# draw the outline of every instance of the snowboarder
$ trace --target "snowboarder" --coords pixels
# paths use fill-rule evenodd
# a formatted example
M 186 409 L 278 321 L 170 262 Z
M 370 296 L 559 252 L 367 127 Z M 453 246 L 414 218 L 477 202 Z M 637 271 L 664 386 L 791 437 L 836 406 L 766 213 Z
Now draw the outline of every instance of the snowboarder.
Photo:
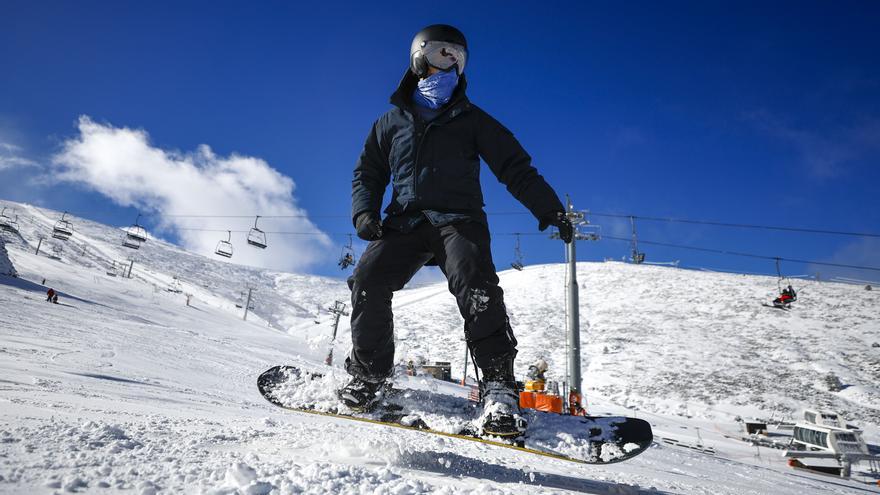
M 53 298 L 57 297 L 56 296 L 56 292 L 51 288 L 50 287 L 47 291 L 47 297 L 46 301 L 49 302 L 53 302 Z
M 480 387 L 483 412 L 479 423 L 487 434 L 516 436 L 525 428 L 519 417 L 518 393 L 513 368 L 517 342 L 509 323 L 490 250 L 490 238 L 479 179 L 480 157 L 512 194 L 539 220 L 539 231 L 555 225 L 565 243 L 572 242 L 573 228 L 557 195 L 531 164 L 531 159 L 510 131 L 467 98 L 464 72 L 469 52 L 463 33 L 450 25 L 431 25 L 417 33 L 411 44 L 409 67 L 391 98 L 392 108 L 374 123 L 355 168 L 352 186 L 352 221 L 360 238 L 370 242 L 348 282 L 352 292 L 351 334 L 353 348 L 344 366 L 353 379 L 338 392 L 340 399 L 352 409 L 368 410 L 382 394 L 393 367 L 394 349 L 391 299 L 394 291 L 401 289 L 424 264 L 437 265 L 445 275 L 462 315 L 467 344 L 482 375 Z M 380 210 L 389 181 L 393 188 L 384 221 L 380 221 Z
M 773 305 L 778 306 L 787 307 L 796 300 L 796 294 L 794 290 L 790 284 L 789 286 L 782 290 L 782 294 L 773 301 Z
M 347 253 L 339 260 L 338 265 L 344 270 L 350 266 L 354 264 L 354 259 L 352 253 Z

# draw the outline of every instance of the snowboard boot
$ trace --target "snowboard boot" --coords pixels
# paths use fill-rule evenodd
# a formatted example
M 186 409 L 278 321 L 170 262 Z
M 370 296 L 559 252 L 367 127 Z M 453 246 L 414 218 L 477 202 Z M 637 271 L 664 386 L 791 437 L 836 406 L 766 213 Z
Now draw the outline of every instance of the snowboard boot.
M 515 438 L 520 436 L 525 432 L 527 424 L 521 413 L 519 405 L 519 396 L 516 382 L 513 372 L 513 355 L 503 355 L 493 360 L 489 365 L 482 369 L 482 377 L 480 385 L 481 399 L 483 410 L 477 422 L 484 435 Z
M 337 391 L 338 398 L 348 407 L 357 412 L 364 412 L 368 411 L 376 404 L 380 401 L 387 387 L 384 380 L 378 381 L 368 381 L 357 377 L 353 377 L 344 387 Z

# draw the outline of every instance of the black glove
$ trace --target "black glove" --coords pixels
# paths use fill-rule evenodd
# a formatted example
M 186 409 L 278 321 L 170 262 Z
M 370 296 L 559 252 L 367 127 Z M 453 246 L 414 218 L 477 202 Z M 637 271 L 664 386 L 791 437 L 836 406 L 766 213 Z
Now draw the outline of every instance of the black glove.
M 359 214 L 356 219 L 356 224 L 357 236 L 361 239 L 367 241 L 371 241 L 379 239 L 382 235 L 382 230 L 378 213 L 368 211 Z
M 573 226 L 564 211 L 556 211 L 543 215 L 539 220 L 539 230 L 544 231 L 550 224 L 558 228 L 560 237 L 565 243 L 571 243 L 572 241 L 574 230 Z

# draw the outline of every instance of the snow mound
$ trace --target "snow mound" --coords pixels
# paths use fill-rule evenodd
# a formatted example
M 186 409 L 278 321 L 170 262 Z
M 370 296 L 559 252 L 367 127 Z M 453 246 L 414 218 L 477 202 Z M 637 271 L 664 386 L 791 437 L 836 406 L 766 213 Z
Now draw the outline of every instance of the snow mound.
M 6 247 L 5 241 L 0 236 L 0 275 L 15 277 L 17 277 L 17 273 L 9 257 Z

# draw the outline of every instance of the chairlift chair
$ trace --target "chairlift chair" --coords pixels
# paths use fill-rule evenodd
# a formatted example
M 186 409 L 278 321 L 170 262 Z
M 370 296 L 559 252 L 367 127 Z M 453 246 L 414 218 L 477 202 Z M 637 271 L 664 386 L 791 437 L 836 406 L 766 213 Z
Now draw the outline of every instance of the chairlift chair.
M 67 213 L 66 210 L 63 214 L 61 219 L 54 225 L 53 230 L 52 237 L 61 240 L 65 241 L 69 239 L 73 234 L 73 224 L 65 219 Z
M 137 250 L 139 249 L 142 242 L 131 236 L 127 235 L 123 237 L 122 244 L 125 248 L 126 247 Z
M 117 265 L 115 261 L 111 261 L 111 265 L 106 272 L 107 275 L 113 277 L 117 277 Z
M 254 227 L 249 231 L 247 238 L 247 243 L 258 248 L 263 249 L 267 248 L 267 243 L 266 236 L 265 232 L 257 228 L 257 223 L 260 217 L 261 216 L 256 216 Z
M 138 223 L 141 214 L 138 214 L 137 218 L 134 224 L 126 230 L 126 237 L 132 241 L 136 242 L 137 246 L 135 249 L 139 248 L 141 244 L 147 241 L 147 234 L 145 229 L 141 226 Z M 122 244 L 128 247 L 133 247 L 124 243 Z
M 17 222 L 17 215 L 14 217 L 5 213 L 7 207 L 3 207 L 2 212 L 0 212 L 0 230 L 8 230 L 14 232 L 18 232 L 19 230 Z
M 777 272 L 777 288 L 780 298 L 778 298 L 773 301 L 773 305 L 787 309 L 792 305 L 790 304 L 797 301 L 797 292 L 793 287 L 790 279 L 782 274 L 780 265 L 781 259 L 777 257 L 775 260 L 775 264 Z M 777 302 L 787 290 L 790 294 L 791 298 L 789 300 L 782 302 Z
M 347 245 L 343 247 L 341 255 L 339 260 L 338 265 L 342 270 L 345 270 L 351 266 L 355 264 L 354 252 L 353 245 L 352 246 L 353 240 L 350 234 L 348 236 L 349 240 Z
M 516 234 L 516 237 L 514 253 L 514 261 L 510 264 L 512 268 L 518 271 L 522 271 L 524 267 L 522 253 L 520 247 L 520 234 Z
M 233 254 L 233 247 L 231 243 L 231 231 L 228 231 L 228 239 L 219 241 L 215 250 L 215 254 L 227 258 L 231 258 Z

